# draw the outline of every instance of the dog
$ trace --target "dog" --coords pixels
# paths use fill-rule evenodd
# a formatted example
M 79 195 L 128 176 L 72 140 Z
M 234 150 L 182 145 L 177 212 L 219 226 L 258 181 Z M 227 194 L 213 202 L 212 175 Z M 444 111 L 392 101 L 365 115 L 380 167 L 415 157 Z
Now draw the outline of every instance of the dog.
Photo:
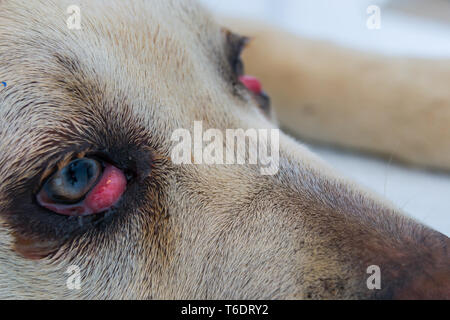
M 450 299 L 449 238 L 414 220 L 383 199 L 338 174 L 294 138 L 282 132 L 279 137 L 279 165 L 276 174 L 264 176 L 256 165 L 247 163 L 236 165 L 174 164 L 172 133 L 181 127 L 191 131 L 196 121 L 202 121 L 204 129 L 277 129 L 279 123 L 300 137 L 391 154 L 410 163 L 449 168 L 448 129 L 448 92 L 444 94 L 450 67 L 441 61 L 431 62 L 382 58 L 303 39 L 253 24 L 254 42 L 236 32 L 250 27 L 236 23 L 233 31 L 220 24 L 201 6 L 192 0 L 76 1 L 81 13 L 81 30 L 67 28 L 68 8 L 73 1 L 46 1 L 0 0 L 0 80 L 8 83 L 0 92 L 0 299 Z M 269 108 L 269 101 L 255 78 L 245 76 L 240 54 L 248 46 L 244 59 L 251 74 L 259 75 L 273 99 L 275 112 Z M 382 285 L 369 289 L 370 266 L 378 266 Z M 409 76 L 421 72 L 438 77 L 429 84 Z M 67 282 L 74 267 L 80 273 L 79 285 L 71 288 Z M 437 120 L 432 128 L 424 122 Z

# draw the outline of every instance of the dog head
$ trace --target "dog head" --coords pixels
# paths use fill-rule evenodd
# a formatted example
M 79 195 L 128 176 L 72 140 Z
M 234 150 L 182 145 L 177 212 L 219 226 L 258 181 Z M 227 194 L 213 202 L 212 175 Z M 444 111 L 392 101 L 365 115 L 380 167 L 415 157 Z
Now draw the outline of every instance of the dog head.
M 67 25 L 69 1 L 37 1 L 2 0 L 0 6 L 0 79 L 9 83 L 0 93 L 0 296 L 22 298 L 220 298 L 224 299 L 339 298 L 448 297 L 448 238 L 410 219 L 388 204 L 337 175 L 304 147 L 281 132 L 279 138 L 279 163 L 273 175 L 262 175 L 260 166 L 253 164 L 176 164 L 173 158 L 173 133 L 183 128 L 192 133 L 196 122 L 201 121 L 203 130 L 214 129 L 224 133 L 228 129 L 276 129 L 262 95 L 240 79 L 242 72 L 239 54 L 246 39 L 222 28 L 195 2 L 186 0 L 81 1 L 81 30 L 70 30 Z M 382 281 L 380 290 L 369 290 L 367 269 L 373 265 L 379 266 Z M 81 276 L 81 289 L 72 290 L 67 287 L 68 269 L 75 265 Z M 66 178 L 78 179 L 79 167 L 90 173 L 81 182 L 66 186 Z M 97 198 L 86 195 L 94 189 L 98 191 Z

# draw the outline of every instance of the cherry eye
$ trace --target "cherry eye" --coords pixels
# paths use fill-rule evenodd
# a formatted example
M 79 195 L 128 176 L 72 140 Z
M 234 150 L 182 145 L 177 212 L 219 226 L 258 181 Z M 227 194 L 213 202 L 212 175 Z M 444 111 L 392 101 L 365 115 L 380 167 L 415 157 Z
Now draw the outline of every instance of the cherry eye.
M 255 77 L 246 75 L 242 75 L 244 76 L 239 77 L 239 79 L 241 82 L 243 84 L 251 91 L 255 94 L 258 95 L 262 94 L 263 91 L 261 82 Z
M 40 205 L 50 210 L 63 215 L 78 216 L 82 216 L 100 213 L 114 206 L 120 199 L 126 188 L 126 178 L 123 172 L 117 168 L 109 164 L 102 165 L 100 162 L 92 159 L 78 159 L 71 162 L 65 167 L 61 169 L 48 179 L 37 196 L 37 200 Z

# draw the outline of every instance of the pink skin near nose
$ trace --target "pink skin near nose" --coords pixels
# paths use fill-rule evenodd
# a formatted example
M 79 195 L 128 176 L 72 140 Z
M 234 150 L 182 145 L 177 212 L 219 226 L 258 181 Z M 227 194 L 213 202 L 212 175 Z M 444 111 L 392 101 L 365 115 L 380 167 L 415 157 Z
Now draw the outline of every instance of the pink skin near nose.
M 50 200 L 46 194 L 41 191 L 37 197 L 39 204 L 50 210 L 63 215 L 74 216 L 84 216 L 102 212 L 112 207 L 118 202 L 125 191 L 127 182 L 126 178 L 122 171 L 111 165 L 107 165 L 100 180 L 96 186 L 89 192 L 84 201 L 78 204 L 70 205 L 55 204 Z
M 239 79 L 249 90 L 258 95 L 260 95 L 262 92 L 262 85 L 260 81 L 255 77 L 247 75 L 243 75 L 245 76 L 241 76 Z

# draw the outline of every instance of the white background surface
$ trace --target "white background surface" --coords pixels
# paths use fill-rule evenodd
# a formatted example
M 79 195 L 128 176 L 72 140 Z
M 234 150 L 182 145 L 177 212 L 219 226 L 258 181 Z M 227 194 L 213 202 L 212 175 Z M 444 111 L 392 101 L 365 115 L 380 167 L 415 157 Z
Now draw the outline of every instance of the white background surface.
M 388 54 L 433 57 L 450 57 L 450 24 L 442 24 L 390 11 L 382 6 L 388 1 L 343 0 L 201 0 L 217 13 L 237 17 L 258 19 L 269 22 L 301 35 L 310 37 L 330 40 L 351 47 Z M 367 156 L 353 154 L 317 146 L 310 146 L 341 173 L 368 187 L 389 199 L 400 208 L 421 221 L 450 236 L 450 174 L 440 174 L 406 168 L 392 163 L 387 160 L 373 159 Z M 366 11 L 369 5 L 379 5 L 381 9 L 381 30 L 370 30 L 365 26 L 369 16 Z

